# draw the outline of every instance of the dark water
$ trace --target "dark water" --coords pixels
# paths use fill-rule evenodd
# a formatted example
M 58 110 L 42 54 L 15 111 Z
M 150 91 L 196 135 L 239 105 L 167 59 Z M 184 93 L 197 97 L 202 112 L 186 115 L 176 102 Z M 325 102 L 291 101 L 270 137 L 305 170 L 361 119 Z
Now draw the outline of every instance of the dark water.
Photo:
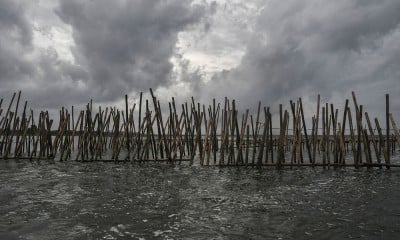
M 151 165 L 100 163 L 81 163 L 69 162 L 65 163 L 0 161 L 0 239 L 182 239 L 400 239 L 400 169 L 329 170 L 304 168 L 278 171 L 274 169 L 230 168 L 188 166 Z

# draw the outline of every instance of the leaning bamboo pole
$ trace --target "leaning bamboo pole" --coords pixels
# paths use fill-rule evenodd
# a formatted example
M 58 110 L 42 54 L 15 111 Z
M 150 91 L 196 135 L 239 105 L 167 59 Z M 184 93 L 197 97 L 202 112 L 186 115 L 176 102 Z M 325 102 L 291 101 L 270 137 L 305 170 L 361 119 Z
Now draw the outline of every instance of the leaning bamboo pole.
M 394 129 L 394 134 L 395 134 L 398 145 L 400 146 L 400 135 L 396 124 L 393 118 L 392 113 L 389 113 L 389 117 L 392 125 L 393 131 Z

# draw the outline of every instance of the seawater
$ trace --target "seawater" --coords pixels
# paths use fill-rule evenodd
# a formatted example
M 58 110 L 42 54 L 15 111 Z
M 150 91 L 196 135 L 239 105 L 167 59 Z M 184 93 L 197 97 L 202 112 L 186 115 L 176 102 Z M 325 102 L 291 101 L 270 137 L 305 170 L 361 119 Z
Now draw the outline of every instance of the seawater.
M 0 168 L 0 239 L 210 239 L 400 239 L 400 169 L 345 169 L 299 168 L 277 170 L 273 168 L 229 167 L 205 167 L 184 165 L 116 163 L 92 163 L 36 161 L 7 161 L 1 160 Z

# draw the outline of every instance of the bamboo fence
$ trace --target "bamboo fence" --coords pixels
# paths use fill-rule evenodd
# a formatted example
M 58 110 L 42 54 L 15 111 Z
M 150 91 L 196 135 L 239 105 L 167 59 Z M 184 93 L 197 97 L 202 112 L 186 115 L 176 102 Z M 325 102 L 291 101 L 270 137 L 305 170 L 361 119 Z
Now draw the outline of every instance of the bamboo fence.
M 42 111 L 36 116 L 32 110 L 28 110 L 26 100 L 20 110 L 21 91 L 13 94 L 7 107 L 3 109 L 3 99 L 0 100 L 0 160 L 12 159 L 96 162 L 102 161 L 121 162 L 157 162 L 198 164 L 202 166 L 254 166 L 258 167 L 269 166 L 277 168 L 303 166 L 328 168 L 349 167 L 372 167 L 387 168 L 400 166 L 390 162 L 400 142 L 400 136 L 389 106 L 389 94 L 386 95 L 385 133 L 376 117 L 372 123 L 367 113 L 363 111 L 363 106 L 357 103 L 356 95 L 352 92 L 353 109 L 347 98 L 344 109 L 340 110 L 328 103 L 322 104 L 318 94 L 316 112 L 311 118 L 311 123 L 306 121 L 301 98 L 290 102 L 290 109 L 283 109 L 283 104 L 279 105 L 279 126 L 273 129 L 273 118 L 270 107 L 264 106 L 259 102 L 257 112 L 251 114 L 249 110 L 239 113 L 235 100 L 230 101 L 226 97 L 223 103 L 218 103 L 213 99 L 212 104 L 207 106 L 195 101 L 192 96 L 191 101 L 178 105 L 173 98 L 166 109 L 162 109 L 159 101 L 150 88 L 151 100 L 144 99 L 141 92 L 138 104 L 130 104 L 126 94 L 125 99 L 125 109 L 110 107 L 94 109 L 92 101 L 86 105 L 85 110 L 80 110 L 76 114 L 73 105 L 70 109 L 62 108 L 59 112 L 59 120 L 56 126 L 48 111 Z M 343 112 L 342 121 L 338 118 L 339 112 Z

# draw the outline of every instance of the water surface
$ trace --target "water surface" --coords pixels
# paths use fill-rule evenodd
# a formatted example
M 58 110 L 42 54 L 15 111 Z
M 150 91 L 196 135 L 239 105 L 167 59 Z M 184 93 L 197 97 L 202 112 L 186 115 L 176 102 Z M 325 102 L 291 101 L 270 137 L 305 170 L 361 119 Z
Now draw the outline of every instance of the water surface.
M 0 161 L 0 239 L 220 239 L 397 239 L 400 235 L 400 169 L 366 169 L 356 170 L 352 169 L 326 170 L 319 168 L 297 168 L 285 170 L 228 167 L 172 166 L 167 164 L 97 163 L 90 163 L 34 161 Z

